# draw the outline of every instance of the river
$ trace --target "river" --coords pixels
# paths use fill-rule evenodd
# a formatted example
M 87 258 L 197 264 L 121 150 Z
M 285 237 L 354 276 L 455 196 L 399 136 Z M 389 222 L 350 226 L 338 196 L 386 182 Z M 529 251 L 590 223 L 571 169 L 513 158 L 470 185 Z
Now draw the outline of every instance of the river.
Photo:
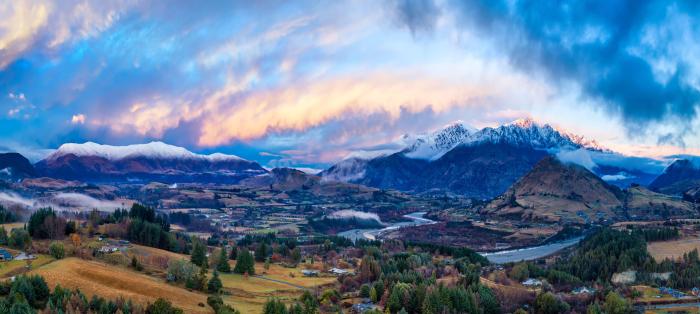
M 376 240 L 381 234 L 404 227 L 408 227 L 431 224 L 437 223 L 434 221 L 423 217 L 427 212 L 415 212 L 402 216 L 411 220 L 409 221 L 394 223 L 384 228 L 378 229 L 353 229 L 338 233 L 338 236 L 347 238 L 353 241 L 357 241 L 359 239 Z
M 547 256 L 565 248 L 572 246 L 580 242 L 585 236 L 581 236 L 566 240 L 537 246 L 486 253 L 478 253 L 484 256 L 492 263 L 500 264 L 525 260 L 532 260 Z M 437 222 L 423 217 L 427 212 L 416 212 L 402 216 L 411 220 L 409 221 L 394 223 L 384 228 L 378 229 L 353 229 L 338 233 L 338 236 L 344 237 L 354 241 L 359 239 L 376 240 L 384 233 L 404 227 L 409 227 L 436 223 Z
M 479 253 L 488 259 L 492 263 L 500 264 L 512 262 L 516 262 L 526 260 L 532 260 L 545 257 L 565 248 L 572 246 L 580 242 L 585 236 L 580 236 L 566 240 L 543 245 L 517 249 L 516 249 L 485 253 Z

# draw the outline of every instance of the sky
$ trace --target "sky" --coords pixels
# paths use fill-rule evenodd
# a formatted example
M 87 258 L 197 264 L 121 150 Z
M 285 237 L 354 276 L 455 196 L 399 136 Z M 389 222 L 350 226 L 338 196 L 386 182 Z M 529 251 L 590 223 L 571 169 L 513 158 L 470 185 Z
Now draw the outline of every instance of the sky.
M 458 120 L 474 127 L 496 126 L 526 116 L 596 141 L 623 154 L 657 157 L 675 154 L 700 154 L 698 107 L 700 96 L 700 4 L 695 1 L 517 1 L 397 0 L 375 1 L 89 1 L 67 0 L 45 1 L 14 0 L 0 2 L 0 150 L 20 152 L 35 161 L 65 142 L 94 142 L 119 145 L 161 141 L 202 153 L 227 152 L 271 166 L 324 167 L 358 151 L 387 149 L 403 134 L 427 132 Z

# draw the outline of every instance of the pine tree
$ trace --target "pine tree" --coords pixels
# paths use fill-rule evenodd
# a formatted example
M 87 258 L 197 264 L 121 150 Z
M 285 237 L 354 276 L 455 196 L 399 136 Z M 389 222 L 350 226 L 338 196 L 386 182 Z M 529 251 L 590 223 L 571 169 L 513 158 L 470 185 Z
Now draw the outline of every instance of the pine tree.
M 203 268 L 207 268 L 208 266 L 208 261 L 206 255 L 206 248 L 203 243 L 202 244 L 200 240 L 196 239 L 194 242 L 191 256 L 191 262 L 196 265 Z
M 267 245 L 263 242 L 261 242 L 257 247 L 255 251 L 255 260 L 259 262 L 263 262 L 267 256 Z
M 223 273 L 227 273 L 231 272 L 231 269 L 228 260 L 226 249 L 225 247 L 222 247 L 220 255 L 218 261 L 217 267 L 216 267 L 218 271 Z
M 211 293 L 219 293 L 219 292 L 222 288 L 222 283 L 219 277 L 218 271 L 214 270 L 213 276 L 209 281 L 207 286 L 207 290 Z
M 239 252 L 236 264 L 234 268 L 234 272 L 240 274 L 248 273 L 250 275 L 255 275 L 255 263 L 253 257 L 248 250 L 244 249 Z
M 238 252 L 237 247 L 233 246 L 232 245 L 231 250 L 229 255 L 229 259 L 232 260 L 236 260 L 237 258 Z

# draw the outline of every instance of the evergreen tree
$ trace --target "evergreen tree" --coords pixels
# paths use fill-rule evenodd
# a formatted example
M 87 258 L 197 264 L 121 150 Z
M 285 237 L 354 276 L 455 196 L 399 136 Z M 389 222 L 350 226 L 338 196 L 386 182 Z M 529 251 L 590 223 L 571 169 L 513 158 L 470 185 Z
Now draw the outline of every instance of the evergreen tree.
M 228 262 L 228 258 L 227 254 L 226 249 L 225 247 L 222 247 L 218 261 L 217 267 L 216 267 L 218 271 L 224 273 L 228 273 L 232 271 Z
M 7 232 L 5 228 L 4 227 L 0 227 L 0 245 L 8 245 L 8 241 L 9 241 Z
M 232 260 L 236 260 L 237 258 L 238 252 L 237 247 L 233 246 L 232 245 L 229 255 L 229 259 Z
M 218 271 L 215 270 L 212 277 L 209 281 L 207 287 L 208 292 L 211 293 L 218 294 L 219 292 L 222 288 L 222 283 L 219 277 Z
M 264 242 L 260 242 L 257 247 L 255 251 L 255 261 L 260 262 L 264 262 L 264 261 L 267 256 L 268 251 L 267 246 Z
M 191 255 L 191 262 L 196 265 L 203 268 L 208 268 L 208 260 L 206 254 L 206 248 L 202 242 L 198 239 L 193 239 L 193 247 Z
M 255 263 L 253 257 L 248 250 L 244 249 L 239 252 L 236 264 L 233 271 L 236 273 L 241 274 L 247 273 L 250 275 L 255 275 Z

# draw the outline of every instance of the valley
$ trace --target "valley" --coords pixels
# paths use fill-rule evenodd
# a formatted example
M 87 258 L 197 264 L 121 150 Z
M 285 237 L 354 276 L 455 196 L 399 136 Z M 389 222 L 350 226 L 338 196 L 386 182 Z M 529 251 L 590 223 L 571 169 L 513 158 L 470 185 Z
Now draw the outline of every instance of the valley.
M 382 308 L 398 313 L 397 306 L 418 306 L 391 296 L 403 288 L 414 293 L 425 284 L 434 294 L 441 290 L 426 277 L 430 272 L 449 289 L 480 295 L 479 308 L 513 312 L 517 304 L 536 304 L 545 287 L 568 305 L 580 309 L 588 307 L 595 294 L 580 295 L 577 289 L 602 289 L 600 281 L 620 287 L 615 294 L 638 306 L 696 298 L 635 299 L 634 289 L 650 295 L 664 293 L 652 287 L 662 282 L 687 292 L 697 284 L 680 271 L 695 264 L 690 254 L 700 247 L 696 224 L 700 216 L 694 196 L 693 171 L 678 176 L 679 168 L 693 165 L 675 162 L 650 185 L 617 183 L 606 171 L 626 171 L 604 164 L 605 160 L 627 158 L 573 136 L 525 119 L 497 128 L 475 132 L 455 125 L 423 138 L 394 154 L 363 161 L 343 161 L 316 175 L 292 168 L 267 168 L 232 155 L 200 155 L 162 142 L 121 147 L 90 143 L 65 145 L 34 166 L 15 154 L 3 159 L 7 170 L 0 192 L 0 216 L 5 236 L 0 238 L 0 251 L 7 250 L 10 261 L 0 262 L 0 277 L 8 279 L 38 274 L 49 287 L 58 286 L 121 304 L 127 299 L 138 308 L 148 308 L 163 300 L 187 313 L 259 313 L 270 307 L 315 307 L 318 312 L 365 312 Z M 585 251 L 612 250 L 596 257 L 596 263 L 617 263 L 591 277 L 579 264 Z M 567 157 L 572 151 L 597 156 L 600 166 L 581 165 Z M 607 247 L 598 237 L 605 237 L 634 246 Z M 420 284 L 409 285 L 399 275 L 414 276 Z M 638 288 L 624 290 L 634 282 Z M 510 297 L 521 303 L 508 303 Z

